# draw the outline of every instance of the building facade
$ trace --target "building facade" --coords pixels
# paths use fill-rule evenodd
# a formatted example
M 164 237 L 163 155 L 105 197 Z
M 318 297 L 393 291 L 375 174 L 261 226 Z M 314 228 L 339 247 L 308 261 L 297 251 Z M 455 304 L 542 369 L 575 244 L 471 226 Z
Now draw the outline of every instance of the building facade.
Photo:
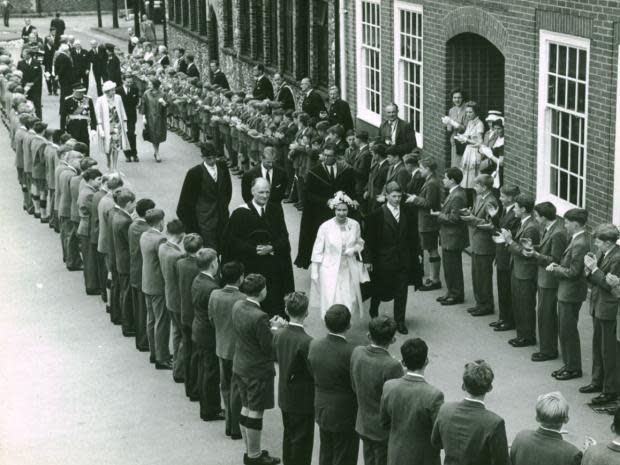
M 487 110 L 501 110 L 505 116 L 505 182 L 519 185 L 523 191 L 536 195 L 538 201 L 553 200 L 561 213 L 575 206 L 588 208 L 593 224 L 605 221 L 620 223 L 620 164 L 614 162 L 620 151 L 620 103 L 618 97 L 618 57 L 620 37 L 620 3 L 603 0 L 513 0 L 509 2 L 488 0 L 346 0 L 343 6 L 345 33 L 342 41 L 346 51 L 342 77 L 346 84 L 346 96 L 357 119 L 357 126 L 373 130 L 380 124 L 383 105 L 392 101 L 398 103 L 400 116 L 412 123 L 423 152 L 436 157 L 442 165 L 449 157 L 449 144 L 441 119 L 450 106 L 449 90 L 457 87 L 464 90 L 468 98 L 479 103 L 483 119 Z
M 281 72 L 286 80 L 294 84 L 308 75 L 319 89 L 325 90 L 339 78 L 339 68 L 338 38 L 335 31 L 339 30 L 338 0 L 167 0 L 169 23 L 169 48 L 182 47 L 194 54 L 203 76 L 208 76 L 208 62 L 213 59 L 218 60 L 221 68 L 226 74 L 233 89 L 250 91 L 255 83 L 250 69 L 257 63 L 264 63 L 270 73 Z

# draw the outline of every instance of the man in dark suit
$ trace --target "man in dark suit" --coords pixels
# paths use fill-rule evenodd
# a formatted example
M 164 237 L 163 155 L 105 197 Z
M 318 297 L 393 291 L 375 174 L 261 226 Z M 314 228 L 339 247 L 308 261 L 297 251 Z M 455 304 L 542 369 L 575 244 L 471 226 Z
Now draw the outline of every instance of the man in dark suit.
M 385 186 L 391 182 L 397 182 L 401 188 L 401 191 L 404 191 L 410 178 L 410 175 L 406 168 L 401 155 L 392 153 L 387 153 L 388 169 L 386 176 L 385 184 L 382 193 L 385 194 Z
M 275 359 L 278 364 L 279 373 L 278 388 L 278 404 L 282 412 L 283 426 L 283 454 L 282 459 L 284 464 L 311 465 L 314 434 L 314 380 L 309 370 L 308 359 L 309 348 L 312 338 L 304 331 L 304 321 L 308 315 L 308 298 L 305 294 L 298 292 L 292 292 L 285 297 L 285 310 L 290 322 L 275 334 L 273 342 Z
M 355 179 L 353 169 L 344 162 L 336 162 L 335 145 L 327 143 L 323 149 L 323 162 L 316 165 L 308 172 L 306 184 L 306 196 L 301 221 L 298 252 L 295 262 L 296 266 L 305 269 L 309 268 L 312 249 L 318 229 L 323 222 L 333 217 L 333 211 L 327 206 L 327 202 L 337 191 L 344 191 L 349 197 L 353 198 L 355 190 Z
M 390 167 L 387 159 L 386 146 L 380 143 L 376 143 L 370 147 L 372 158 L 369 174 L 368 181 L 364 194 L 364 198 L 368 201 L 368 214 L 372 214 L 373 211 L 381 207 L 380 196 L 386 185 L 387 174 Z
M 475 302 L 475 306 L 467 310 L 473 316 L 480 316 L 492 314 L 494 306 L 493 299 L 492 274 L 493 270 L 493 260 L 495 252 L 495 244 L 492 239 L 492 233 L 493 227 L 490 222 L 489 208 L 497 207 L 497 201 L 491 191 L 493 184 L 493 178 L 489 175 L 479 175 L 475 181 L 474 188 L 476 192 L 476 199 L 472 210 L 461 217 L 468 225 L 472 262 L 471 269 L 473 290 Z
M 215 86 L 216 85 L 220 86 L 223 89 L 230 90 L 230 86 L 227 80 L 226 76 L 221 70 L 217 61 L 213 60 L 210 63 L 210 67 L 212 74 L 211 84 Z M 185 70 L 180 72 L 187 72 L 187 63 L 185 66 Z
M 328 120 L 331 125 L 341 125 L 346 132 L 353 129 L 354 125 L 349 105 L 348 103 L 340 98 L 340 92 L 338 86 L 332 86 L 329 90 L 329 107 L 327 113 Z
M 248 297 L 236 303 L 233 308 L 232 322 L 236 337 L 236 342 L 233 363 L 233 389 L 237 389 L 240 395 L 242 408 L 240 418 L 241 429 L 246 443 L 245 465 L 276 465 L 281 459 L 270 456 L 268 452 L 261 449 L 261 441 L 264 411 L 274 407 L 274 376 L 275 376 L 272 327 L 277 328 L 285 325 L 285 320 L 277 316 L 270 320 L 268 315 L 261 310 L 261 303 L 266 297 L 266 279 L 260 274 L 248 274 L 240 289 Z
M 158 254 L 159 246 L 166 241 L 166 237 L 162 232 L 163 228 L 164 214 L 163 210 L 155 208 L 146 212 L 145 219 L 150 228 L 140 236 L 140 247 L 143 261 L 142 268 L 142 291 L 145 295 L 147 314 L 147 334 L 151 355 L 151 360 L 155 365 L 156 369 L 163 369 L 172 370 L 172 365 L 170 359 L 169 345 L 170 333 L 170 318 L 165 306 L 165 287 Z
M 417 231 L 413 231 L 410 225 L 410 219 L 401 207 L 402 192 L 400 187 L 395 181 L 387 185 L 386 194 L 387 204 L 368 215 L 366 233 L 366 259 L 371 272 L 372 294 L 370 309 L 370 316 L 374 318 L 378 315 L 378 309 L 381 301 L 388 301 L 394 299 L 394 319 L 399 333 L 404 334 L 408 333 L 405 321 L 408 287 L 413 282 L 419 281 L 420 269 L 420 264 L 415 262 L 416 253 L 411 251 L 418 248 Z
M 187 68 L 187 63 L 185 57 L 185 49 L 179 47 L 174 50 L 175 56 L 175 60 L 173 66 L 176 71 L 180 73 L 186 74 Z
M 128 229 L 130 263 L 129 276 L 132 294 L 132 305 L 134 313 L 134 321 L 136 332 L 136 336 L 135 343 L 136 349 L 142 352 L 149 351 L 149 346 L 146 327 L 147 314 L 145 297 L 142 291 L 142 257 L 140 247 L 140 239 L 143 233 L 150 228 L 144 218 L 147 211 L 155 208 L 155 204 L 151 199 L 143 198 L 136 202 L 135 211 L 137 215 Z
M 192 327 L 192 342 L 196 350 L 192 355 L 196 360 L 198 370 L 197 374 L 199 386 L 200 408 L 200 418 L 205 421 L 224 420 L 224 415 L 221 409 L 221 401 L 219 389 L 220 378 L 219 373 L 219 364 L 216 353 L 215 331 L 208 314 L 210 296 L 213 291 L 220 288 L 216 278 L 219 266 L 216 250 L 203 248 L 196 253 L 197 264 L 200 272 L 194 280 L 191 290 L 192 300 L 195 312 Z
M 74 46 L 71 50 L 71 55 L 73 62 L 74 82 L 81 82 L 87 90 L 89 86 L 89 79 L 90 65 L 88 52 L 82 48 L 80 40 L 75 40 Z
M 496 244 L 496 251 L 495 258 L 499 315 L 499 319 L 489 324 L 495 331 L 501 332 L 515 329 L 514 316 L 512 307 L 510 253 L 505 241 L 501 241 Z M 500 191 L 500 201 L 502 208 L 494 208 L 489 210 L 495 230 L 508 229 L 514 237 L 520 227 L 520 219 L 515 214 L 514 208 L 516 196 L 520 193 L 518 186 L 512 186 L 504 185 Z
M 91 247 L 90 234 L 93 222 L 91 217 L 93 200 L 101 184 L 102 173 L 97 168 L 88 168 L 82 175 L 84 182 L 84 186 L 80 189 L 77 203 L 80 220 L 77 231 L 80 241 L 80 245 L 84 262 L 85 291 L 89 295 L 101 295 L 101 281 L 99 278 L 99 269 L 97 265 L 96 247 Z
M 187 54 L 186 56 L 187 68 L 186 73 L 189 79 L 194 77 L 200 79 L 200 73 L 194 61 L 195 59 L 193 54 Z
M 542 202 L 534 206 L 534 217 L 543 232 L 539 247 L 532 251 L 523 251 L 526 256 L 530 255 L 537 259 L 538 267 L 538 305 L 537 310 L 540 351 L 531 355 L 532 361 L 538 362 L 556 359 L 558 355 L 558 334 L 557 301 L 558 280 L 556 276 L 546 270 L 547 266 L 553 263 L 557 263 L 561 260 L 567 245 L 567 233 L 561 221 L 557 216 L 555 206 L 549 202 Z
M 132 214 L 135 208 L 135 194 L 127 188 L 120 188 L 114 194 L 116 212 L 112 219 L 112 236 L 115 253 L 116 267 L 119 277 L 120 312 L 123 336 L 132 337 L 136 335 L 132 296 L 130 281 L 130 271 L 129 228 L 132 222 Z
M 264 178 L 269 182 L 270 186 L 269 202 L 281 203 L 284 198 L 286 188 L 288 182 L 286 174 L 284 170 L 274 165 L 275 151 L 274 147 L 266 146 L 261 156 L 261 163 L 245 172 L 243 176 L 241 185 L 242 197 L 245 202 L 250 202 L 252 198 L 251 186 L 256 178 Z
M 88 52 L 89 61 L 92 66 L 92 71 L 96 86 L 98 96 L 102 96 L 102 83 L 106 77 L 106 71 L 107 57 L 104 46 L 98 44 L 96 40 L 91 40 L 90 43 L 91 48 Z
M 184 358 L 184 365 L 183 369 L 185 389 L 186 396 L 192 401 L 198 401 L 199 399 L 196 358 L 193 354 L 196 350 L 192 341 L 192 330 L 194 315 L 194 309 L 191 290 L 194 279 L 199 273 L 197 262 L 196 253 L 203 247 L 203 241 L 201 236 L 195 233 L 190 233 L 185 235 L 183 242 L 183 248 L 186 253 L 184 257 L 178 260 L 177 265 L 177 270 L 180 302 L 182 335 L 182 342 Z
M 296 102 L 294 94 L 290 87 L 286 83 L 282 77 L 280 73 L 275 73 L 273 79 L 275 96 L 275 100 L 281 103 L 283 110 L 295 110 L 296 106 Z
M 308 356 L 309 365 L 315 381 L 315 418 L 320 430 L 320 444 L 319 465 L 357 465 L 359 446 L 359 438 L 355 430 L 357 411 L 357 400 L 352 388 L 351 371 L 351 356 L 355 346 L 347 340 L 346 333 L 350 328 L 351 315 L 346 306 L 338 304 L 331 306 L 326 313 L 324 319 L 328 334 L 323 338 L 311 341 Z
M 441 289 L 440 273 L 441 259 L 438 252 L 439 225 L 437 220 L 437 216 L 432 213 L 441 211 L 442 193 L 441 182 L 436 174 L 437 166 L 436 162 L 432 159 L 428 158 L 420 161 L 420 173 L 425 181 L 418 195 L 414 194 L 408 196 L 406 202 L 413 204 L 416 208 L 418 216 L 417 223 L 421 248 L 427 252 L 431 269 L 431 276 L 429 280 L 421 286 L 420 290 L 425 291 Z M 410 180 L 408 175 L 406 181 Z
M 486 394 L 491 391 L 494 375 L 490 365 L 482 359 L 465 365 L 462 388 L 468 395 L 463 401 L 447 403 L 440 408 L 431 436 L 431 445 L 438 449 L 444 449 L 446 457 L 453 457 L 457 464 L 461 458 L 466 459 L 468 463 L 479 465 L 506 465 L 510 464 L 504 420 L 496 414 L 486 409 L 484 401 Z
M 122 86 L 122 77 L 120 61 L 118 57 L 115 53 L 115 46 L 110 43 L 106 43 L 105 47 L 107 55 L 106 70 L 106 79 L 115 83 L 117 87 Z
M 302 79 L 300 85 L 302 96 L 302 102 L 301 107 L 302 111 L 317 120 L 323 119 L 327 116 L 325 105 L 321 96 L 312 87 L 311 79 L 307 77 Z
M 367 187 L 372 163 L 372 154 L 370 150 L 368 132 L 359 130 L 355 133 L 355 145 L 357 148 L 357 152 L 353 161 L 352 166 L 355 177 L 355 195 L 354 199 L 361 203 L 364 201 L 364 193 Z M 362 209 L 365 213 L 366 208 Z
M 43 76 L 41 64 L 35 56 L 35 50 L 25 49 L 23 53 L 23 60 L 19 61 L 16 68 L 23 73 L 22 75 L 21 84 L 24 89 L 26 96 L 34 105 L 36 114 L 38 118 L 42 117 L 41 95 L 42 89 L 42 82 Z
M 167 224 L 167 234 L 168 240 L 159 246 L 158 253 L 165 289 L 165 299 L 166 309 L 171 320 L 172 342 L 173 351 L 172 356 L 173 367 L 172 372 L 173 380 L 179 383 L 184 382 L 184 374 L 185 358 L 184 348 L 182 344 L 182 329 L 179 284 L 177 266 L 177 262 L 185 255 L 182 245 L 184 238 L 184 227 L 180 220 L 174 219 Z
M 238 392 L 231 390 L 232 370 L 236 340 L 232 319 L 232 310 L 235 303 L 246 298 L 239 288 L 244 278 L 244 268 L 241 263 L 233 261 L 224 264 L 221 268 L 221 280 L 224 287 L 213 291 L 210 297 L 208 307 L 208 317 L 215 330 L 216 352 L 219 361 L 220 379 L 220 389 L 223 400 L 225 419 L 225 434 L 234 440 L 242 438 L 239 421 L 241 409 L 241 403 Z
M 255 82 L 252 94 L 255 99 L 260 100 L 274 100 L 274 94 L 273 87 L 270 80 L 265 74 L 265 69 L 263 64 L 260 63 L 254 66 L 253 71 Z
M 116 93 L 121 96 L 127 119 L 127 123 L 126 132 L 130 147 L 130 149 L 125 151 L 125 155 L 128 162 L 132 161 L 139 161 L 137 154 L 136 135 L 137 111 L 137 107 L 140 100 L 140 96 L 138 90 L 133 84 L 133 75 L 129 73 L 125 73 L 123 76 L 123 85 L 117 88 Z
M 31 19 L 29 18 L 25 18 L 24 21 L 24 25 L 21 31 L 21 37 L 25 44 L 26 42 L 27 44 L 30 35 L 32 31 L 36 29 L 31 23 Z
M 270 186 L 265 178 L 255 178 L 252 187 L 252 200 L 237 208 L 231 216 L 226 234 L 227 244 L 223 253 L 224 261 L 236 260 L 243 263 L 247 273 L 258 273 L 264 276 L 267 282 L 267 294 L 261 306 L 267 314 L 284 316 L 283 298 L 289 292 L 294 290 L 293 270 L 290 256 L 290 242 L 282 208 L 279 203 L 269 202 Z
M 584 271 L 584 257 L 590 250 L 590 237 L 585 229 L 588 217 L 588 211 L 576 208 L 567 211 L 564 215 L 564 222 L 570 241 L 559 263 L 552 263 L 546 269 L 559 278 L 558 291 L 558 316 L 560 349 L 564 365 L 560 369 L 553 371 L 552 376 L 559 380 L 566 380 L 582 377 L 581 351 L 578 327 L 579 311 L 587 296 L 587 283 Z
M 402 156 L 412 152 L 417 148 L 416 138 L 415 133 L 411 125 L 398 117 L 398 108 L 396 104 L 390 103 L 384 108 L 386 119 L 380 126 L 379 131 L 381 140 L 386 144 L 388 153 L 396 153 Z
M 58 35 L 60 36 L 64 34 L 66 26 L 64 20 L 60 18 L 60 13 L 56 11 L 55 16 L 51 21 L 50 24 L 50 29 L 52 28 L 56 29 Z
M 388 381 L 384 384 L 380 407 L 380 420 L 382 425 L 389 433 L 387 465 L 415 464 L 426 465 L 440 465 L 440 450 L 431 445 L 431 435 L 433 426 L 440 408 L 444 400 L 444 394 L 426 381 L 424 372 L 429 362 L 427 345 L 423 340 L 416 338 L 405 341 L 400 350 L 404 366 L 407 370 L 406 374 L 401 378 Z
M 563 440 L 561 432 L 569 419 L 569 404 L 560 392 L 551 392 L 538 397 L 536 405 L 536 419 L 540 426 L 537 430 L 523 430 L 518 433 L 511 444 L 510 455 L 512 465 L 580 465 L 582 456 L 582 452 L 572 444 Z
M 511 265 L 512 271 L 511 278 L 512 306 L 514 313 L 517 333 L 517 337 L 508 341 L 514 347 L 524 347 L 536 344 L 536 286 L 538 271 L 536 259 L 526 254 L 540 244 L 540 234 L 537 222 L 533 217 L 534 199 L 527 195 L 521 194 L 516 198 L 515 213 L 521 220 L 521 225 L 514 238 L 508 230 L 501 231 L 511 254 Z
M 356 424 L 356 431 L 361 438 L 363 443 L 364 463 L 382 465 L 387 463 L 389 430 L 383 428 L 380 419 L 380 403 L 385 382 L 389 380 L 402 377 L 404 373 L 401 363 L 389 353 L 389 346 L 395 342 L 396 324 L 393 319 L 384 315 L 372 318 L 368 325 L 368 336 L 371 343 L 367 346 L 359 346 L 355 348 L 351 356 L 351 380 L 358 404 Z
M 57 49 L 56 31 L 55 30 L 50 30 L 50 34 L 44 38 L 43 53 L 43 63 L 48 94 L 49 95 L 57 95 L 57 90 L 58 84 L 55 77 L 53 66 L 54 56 Z
M 232 195 L 232 186 L 229 172 L 225 162 L 216 160 L 218 155 L 212 143 L 204 143 L 200 145 L 203 163 L 195 166 L 187 172 L 182 188 L 177 208 L 177 215 L 186 227 L 186 231 L 199 233 L 203 238 L 204 246 L 218 250 L 222 244 L 222 235 L 229 218 L 229 205 Z
M 446 170 L 443 181 L 444 186 L 449 193 L 442 205 L 441 210 L 437 216 L 437 221 L 440 228 L 439 232 L 442 249 L 442 258 L 447 291 L 445 295 L 436 299 L 444 306 L 455 305 L 464 301 L 464 286 L 462 260 L 462 252 L 469 244 L 467 225 L 461 218 L 461 210 L 467 207 L 467 196 L 460 184 L 464 175 L 459 168 L 451 167 Z
M 590 312 L 593 318 L 593 339 L 592 343 L 593 353 L 592 379 L 590 384 L 579 390 L 584 393 L 602 392 L 591 400 L 591 405 L 600 405 L 609 403 L 616 400 L 620 391 L 618 372 L 620 361 L 617 356 L 616 329 L 619 299 L 612 294 L 611 287 L 606 280 L 606 274 L 620 276 L 620 247 L 616 244 L 620 235 L 616 226 L 612 224 L 602 224 L 597 227 L 594 234 L 595 239 L 594 244 L 597 249 L 596 257 L 588 253 L 584 258 L 586 278 L 591 285 Z
M 60 129 L 64 131 L 65 123 L 64 107 L 63 103 L 67 97 L 71 94 L 74 82 L 73 62 L 71 58 L 69 48 L 66 43 L 61 44 L 53 61 L 53 65 L 60 89 L 60 93 L 59 102 L 60 100 L 59 112 L 61 120 L 60 123 Z

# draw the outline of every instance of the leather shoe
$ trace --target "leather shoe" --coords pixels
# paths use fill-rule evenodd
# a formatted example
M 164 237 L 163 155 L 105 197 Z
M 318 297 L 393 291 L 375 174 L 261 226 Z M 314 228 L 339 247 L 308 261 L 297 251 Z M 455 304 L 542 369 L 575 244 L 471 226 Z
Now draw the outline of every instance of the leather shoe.
M 437 290 L 442 288 L 442 285 L 440 281 L 434 282 L 429 281 L 427 284 L 423 284 L 419 289 L 421 291 L 428 291 Z
M 447 295 L 445 295 L 443 296 L 437 297 L 436 300 L 438 302 L 442 302 L 448 299 L 449 298 L 451 297 Z
M 579 388 L 579 392 L 584 393 L 598 393 L 602 391 L 602 386 L 597 385 L 593 384 L 590 384 Z
M 234 434 L 230 434 L 230 436 L 229 436 L 231 440 L 238 440 L 242 439 L 242 435 L 239 433 L 232 433 Z
M 493 322 L 489 323 L 489 326 L 494 328 L 499 326 L 503 324 L 503 320 L 500 319 Z
M 475 306 L 473 307 L 471 307 L 467 309 L 468 314 L 469 313 L 472 313 L 479 310 L 479 307 Z
M 580 370 L 571 371 L 567 370 L 565 370 L 554 377 L 558 380 L 569 380 L 579 378 L 582 376 L 582 371 Z
M 155 368 L 159 370 L 172 370 L 172 363 L 169 361 L 165 361 L 167 362 L 155 362 Z
M 408 330 L 404 322 L 399 322 L 401 323 L 397 323 L 397 331 L 401 334 L 405 335 L 408 334 Z
M 459 300 L 452 298 L 454 297 L 450 297 L 441 302 L 442 307 L 443 306 L 449 306 L 458 304 L 463 303 L 463 300 Z
M 494 330 L 495 331 L 500 332 L 512 330 L 515 328 L 514 325 L 511 325 L 505 322 L 502 322 L 502 323 L 495 327 Z
M 554 360 L 558 358 L 558 354 L 551 355 L 542 353 L 543 352 L 537 352 L 533 354 L 532 353 L 531 360 L 534 362 L 541 362 L 550 360 Z
M 281 460 L 279 458 L 270 456 L 267 450 L 263 450 L 260 456 L 256 458 L 251 458 L 244 454 L 243 461 L 244 465 L 275 465 L 279 464 Z
M 614 393 L 602 393 L 597 396 L 593 398 L 590 402 L 591 405 L 601 405 L 609 403 L 614 401 L 618 399 L 618 394 Z
M 221 411 L 213 415 L 202 417 L 202 420 L 205 421 L 209 422 L 210 421 L 218 421 L 225 420 L 225 417 L 224 412 Z
M 555 378 L 558 375 L 564 371 L 566 371 L 566 367 L 565 365 L 560 368 L 561 369 L 555 370 L 551 373 L 551 376 Z
M 536 345 L 536 339 L 520 338 L 518 338 L 513 344 L 512 342 L 512 346 L 515 347 L 519 348 L 520 347 L 524 347 Z
M 493 310 L 489 309 L 485 310 L 483 309 L 479 309 L 475 311 L 470 313 L 470 315 L 475 317 L 484 316 L 488 315 L 493 314 Z

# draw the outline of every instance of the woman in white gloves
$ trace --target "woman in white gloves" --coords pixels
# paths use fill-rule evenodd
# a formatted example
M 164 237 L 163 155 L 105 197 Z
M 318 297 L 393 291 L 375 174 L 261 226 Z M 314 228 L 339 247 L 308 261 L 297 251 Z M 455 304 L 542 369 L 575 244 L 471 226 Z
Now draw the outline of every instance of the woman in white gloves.
M 361 253 L 364 243 L 361 237 L 361 230 L 358 222 L 348 217 L 349 209 L 354 207 L 354 201 L 340 190 L 327 204 L 335 212 L 335 217 L 323 223 L 319 228 L 312 252 L 310 305 L 321 309 L 322 317 L 330 306 L 334 304 L 342 304 L 348 307 L 353 315 L 356 311 L 361 315 L 363 304 L 360 287 L 360 283 L 367 281 L 368 277 L 361 259 Z
M 119 153 L 129 149 L 129 144 L 126 131 L 127 125 L 127 118 L 121 96 L 116 94 L 116 84 L 111 81 L 106 81 L 102 86 L 103 95 L 97 98 L 95 105 L 95 112 L 97 120 L 97 129 L 99 140 L 99 149 L 106 155 L 108 170 L 111 172 L 118 172 L 117 165 Z

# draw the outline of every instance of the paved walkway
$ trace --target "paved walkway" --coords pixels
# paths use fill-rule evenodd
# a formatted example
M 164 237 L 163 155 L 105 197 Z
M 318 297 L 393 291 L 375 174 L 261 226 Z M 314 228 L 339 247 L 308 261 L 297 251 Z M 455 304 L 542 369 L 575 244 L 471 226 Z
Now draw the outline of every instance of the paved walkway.
M 58 235 L 23 213 L 7 132 L 0 127 L 0 254 L 3 264 L 0 275 L 0 463 L 10 465 L 72 464 L 217 465 L 241 464 L 242 443 L 228 440 L 223 433 L 223 424 L 205 423 L 198 418 L 198 404 L 187 402 L 182 386 L 172 382 L 170 372 L 155 371 L 148 362 L 148 354 L 136 352 L 131 341 L 122 337 L 118 326 L 112 326 L 100 300 L 84 295 L 82 274 L 67 272 L 62 263 Z M 409 293 L 408 322 L 412 336 L 424 337 L 431 350 L 427 379 L 444 391 L 447 400 L 460 400 L 462 367 L 468 361 L 483 358 L 492 364 L 497 378 L 486 405 L 506 419 L 509 442 L 520 429 L 535 427 L 534 403 L 540 393 L 560 389 L 572 405 L 567 439 L 580 446 L 586 434 L 601 440 L 608 438 L 610 418 L 594 414 L 585 403 L 590 398 L 577 393 L 577 387 L 588 382 L 591 363 L 591 324 L 586 308 L 582 309 L 581 328 L 585 377 L 560 384 L 548 375 L 559 362 L 532 363 L 529 358 L 533 348 L 513 349 L 507 343 L 510 333 L 494 333 L 487 327 L 492 317 L 472 318 L 464 310 L 471 302 L 471 282 L 466 276 L 467 305 L 445 308 L 436 305 L 437 293 Z M 163 164 L 154 163 L 149 145 L 139 140 L 140 164 L 121 162 L 120 169 L 139 197 L 151 197 L 172 219 L 185 170 L 200 161 L 198 150 L 171 133 L 162 148 Z M 279 410 L 266 412 L 264 446 L 278 456 L 281 452 L 281 422 Z M 99 37 L 90 28 L 96 24 L 96 17 L 66 17 L 68 30 L 83 41 Z M 287 205 L 284 210 L 294 251 L 297 247 L 299 213 Z M 57 99 L 44 96 L 44 120 L 57 127 Z M 358 344 L 365 343 L 367 318 L 354 320 L 350 338 Z M 311 313 L 307 326 L 310 335 L 321 336 L 325 333 L 318 312 Z M 296 288 L 309 289 L 308 272 L 295 270 Z M 232 208 L 240 204 L 239 183 L 235 177 Z M 398 358 L 402 335 L 390 352 Z M 102 166 L 106 166 L 99 153 L 92 153 Z M 33 19 L 41 22 L 41 31 L 49 21 Z M 315 447 L 315 462 L 318 451 L 318 438 Z M 464 263 L 469 271 L 469 258 Z

